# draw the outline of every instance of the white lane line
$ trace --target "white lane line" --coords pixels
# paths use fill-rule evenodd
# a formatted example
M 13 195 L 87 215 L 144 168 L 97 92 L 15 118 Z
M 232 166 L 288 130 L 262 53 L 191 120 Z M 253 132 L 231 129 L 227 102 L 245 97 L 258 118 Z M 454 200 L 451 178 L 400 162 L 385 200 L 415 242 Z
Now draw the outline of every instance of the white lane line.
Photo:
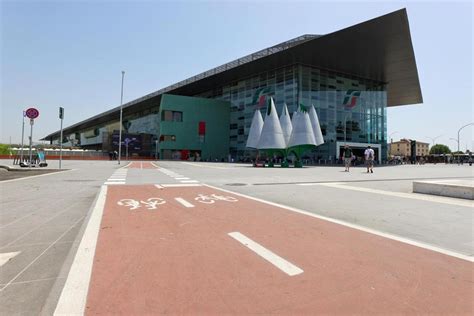
M 195 207 L 195 206 L 187 201 L 180 197 L 176 197 L 178 198 L 175 198 L 175 200 L 184 206 L 188 208 L 190 208 Z
M 190 178 L 186 177 L 177 177 L 174 179 L 179 180 L 190 180 Z
M 80 222 L 84 219 L 85 216 L 82 216 L 64 232 L 52 243 L 42 252 L 32 261 L 24 268 L 13 278 L 7 283 L 2 287 L 0 288 L 0 292 L 1 292 L 11 284 L 27 270 L 32 265 L 38 260 L 50 249 L 54 246 L 55 246 L 57 242 L 61 239 L 70 231 Z
M 21 252 L 19 250 L 18 252 L 2 253 L 0 253 L 0 267 L 4 265 L 6 263 L 11 259 L 13 258 Z
M 182 180 L 179 182 L 184 183 L 199 183 L 199 181 L 195 180 Z
M 197 184 L 192 183 L 188 183 L 188 184 L 183 183 L 181 184 L 161 184 L 161 186 L 165 188 L 170 187 L 168 188 L 177 187 L 195 187 L 202 186 L 202 184 L 195 183 Z
M 41 227 L 47 223 L 58 217 L 66 212 L 68 212 L 72 207 L 77 205 L 79 203 L 75 203 L 71 205 L 70 205 L 61 211 L 55 214 L 51 217 L 47 219 L 47 220 L 36 226 L 30 230 L 19 236 L 5 245 L 0 246 L 0 250 L 8 247 L 12 245 L 16 242 L 20 240 Z
M 54 315 L 84 315 L 85 307 L 92 269 L 94 255 L 98 237 L 101 220 L 105 205 L 107 194 L 107 186 L 102 186 L 92 211 L 90 218 L 68 275 L 65 285 L 61 293 Z
M 52 277 L 50 278 L 44 278 L 31 280 L 23 281 L 12 282 L 10 285 L 21 284 L 33 283 L 45 281 L 48 281 L 60 279 L 64 279 L 64 277 Z M 0 286 L 6 285 L 4 284 L 0 284 Z
M 180 162 L 182 163 L 198 167 L 212 168 L 217 169 L 235 169 L 233 168 L 225 167 L 211 166 L 206 163 L 200 164 L 193 163 L 187 162 Z
M 64 173 L 77 170 L 79 169 L 72 169 L 68 170 L 60 171 L 48 173 L 32 176 L 25 177 L 13 179 L 0 181 L 0 184 L 17 181 L 40 177 L 46 176 L 53 175 L 60 173 Z
M 163 189 L 163 186 L 159 185 L 160 184 L 155 184 L 155 187 L 159 189 Z
M 239 232 L 232 232 L 227 234 L 236 240 L 272 264 L 276 267 L 290 276 L 298 275 L 304 272 L 303 270 L 295 265 L 272 252 Z
M 394 192 L 368 188 L 362 187 L 357 187 L 344 184 L 340 183 L 319 183 L 311 184 L 307 183 L 305 184 L 296 184 L 299 185 L 317 185 L 335 188 L 339 189 L 343 189 L 356 191 L 370 193 L 380 194 L 390 196 L 412 199 L 425 201 L 453 205 L 474 208 L 474 201 L 464 200 L 453 198 L 436 196 L 425 194 L 416 193 L 412 193 Z
M 213 186 L 206 184 L 201 184 L 204 186 L 239 196 L 270 205 L 315 218 L 334 223 L 369 233 L 375 235 L 394 240 L 417 247 L 426 249 L 443 254 L 465 260 L 467 261 L 474 262 L 474 256 L 463 254 L 450 250 L 431 245 L 399 236 L 386 233 L 372 229 L 347 222 L 323 216 L 312 213 L 307 211 L 292 207 L 268 201 L 258 198 Z
M 106 180 L 108 181 L 125 181 L 125 178 L 110 178 L 108 179 Z
M 0 227 L 0 228 L 4 228 L 15 223 L 28 217 L 33 215 L 35 213 L 33 212 L 29 214 L 28 214 L 16 219 L 9 223 L 5 224 L 1 226 Z
M 104 185 L 120 185 L 125 184 L 125 182 L 104 182 Z

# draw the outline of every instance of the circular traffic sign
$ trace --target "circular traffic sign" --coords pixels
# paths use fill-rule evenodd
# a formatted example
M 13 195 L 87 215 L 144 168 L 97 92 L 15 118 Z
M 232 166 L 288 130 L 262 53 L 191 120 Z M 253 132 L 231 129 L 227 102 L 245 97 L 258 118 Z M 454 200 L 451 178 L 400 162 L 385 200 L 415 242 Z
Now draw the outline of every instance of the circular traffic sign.
M 27 117 L 31 119 L 36 119 L 39 115 L 39 111 L 35 108 L 30 108 L 25 111 Z

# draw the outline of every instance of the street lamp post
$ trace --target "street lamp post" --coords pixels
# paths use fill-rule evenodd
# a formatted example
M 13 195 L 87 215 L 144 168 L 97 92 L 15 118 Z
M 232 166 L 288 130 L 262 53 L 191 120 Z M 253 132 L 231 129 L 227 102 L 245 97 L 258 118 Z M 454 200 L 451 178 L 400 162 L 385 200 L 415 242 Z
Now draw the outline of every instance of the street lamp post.
M 457 150 L 459 153 L 460 149 L 460 131 L 464 128 L 471 125 L 474 125 L 474 122 L 467 124 L 463 126 L 458 130 L 457 145 Z
M 158 140 L 159 139 L 155 140 L 155 160 L 158 160 Z
M 122 131 L 122 123 L 123 111 L 122 107 L 123 103 L 123 87 L 125 71 L 122 71 L 122 75 L 121 94 L 120 113 L 119 137 L 119 141 L 118 146 L 119 144 L 118 159 L 118 163 L 120 166 L 121 154 L 121 149 Z
M 426 136 L 426 138 L 428 138 L 432 140 L 433 144 L 432 146 L 436 145 L 435 144 L 436 139 L 440 138 L 440 137 L 444 135 L 440 135 L 433 138 L 433 137 Z

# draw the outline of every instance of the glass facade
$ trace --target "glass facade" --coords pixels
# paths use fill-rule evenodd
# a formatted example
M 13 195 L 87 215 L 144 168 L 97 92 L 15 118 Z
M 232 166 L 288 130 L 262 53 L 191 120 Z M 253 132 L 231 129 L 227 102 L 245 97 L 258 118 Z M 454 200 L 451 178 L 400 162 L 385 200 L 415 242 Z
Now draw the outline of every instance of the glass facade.
M 259 89 L 266 87 L 267 95 L 274 98 L 279 115 L 285 102 L 291 115 L 297 109 L 298 103 L 307 106 L 313 104 L 318 114 L 324 138 L 326 143 L 317 147 L 312 153 L 308 153 L 308 157 L 315 160 L 322 159 L 333 159 L 337 157 L 336 141 L 343 142 L 365 144 L 380 144 L 382 148 L 382 158 L 386 158 L 387 151 L 386 144 L 386 112 L 387 100 L 385 88 L 383 83 L 302 65 L 294 65 L 259 74 L 250 78 L 245 79 L 196 95 L 202 97 L 223 99 L 231 102 L 230 131 L 230 154 L 236 157 L 241 157 L 247 154 L 245 146 L 253 115 L 257 105 L 255 94 Z M 262 107 L 262 115 L 265 119 L 265 107 Z

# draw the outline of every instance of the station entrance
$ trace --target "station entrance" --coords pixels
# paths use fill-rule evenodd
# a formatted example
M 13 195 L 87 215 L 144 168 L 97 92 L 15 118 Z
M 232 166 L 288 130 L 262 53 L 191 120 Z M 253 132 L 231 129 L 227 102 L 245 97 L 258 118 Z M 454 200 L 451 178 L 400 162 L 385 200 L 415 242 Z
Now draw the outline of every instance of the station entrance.
M 375 156 L 375 160 L 379 163 L 381 163 L 381 145 L 379 144 L 359 143 L 347 142 L 346 144 L 351 148 L 354 156 L 355 156 L 355 160 L 354 164 L 359 164 L 364 163 L 364 153 L 366 148 L 370 145 L 373 150 L 374 150 Z M 345 144 L 344 142 L 337 142 L 336 147 L 337 153 L 337 157 L 339 158 L 343 157 L 343 153 Z

